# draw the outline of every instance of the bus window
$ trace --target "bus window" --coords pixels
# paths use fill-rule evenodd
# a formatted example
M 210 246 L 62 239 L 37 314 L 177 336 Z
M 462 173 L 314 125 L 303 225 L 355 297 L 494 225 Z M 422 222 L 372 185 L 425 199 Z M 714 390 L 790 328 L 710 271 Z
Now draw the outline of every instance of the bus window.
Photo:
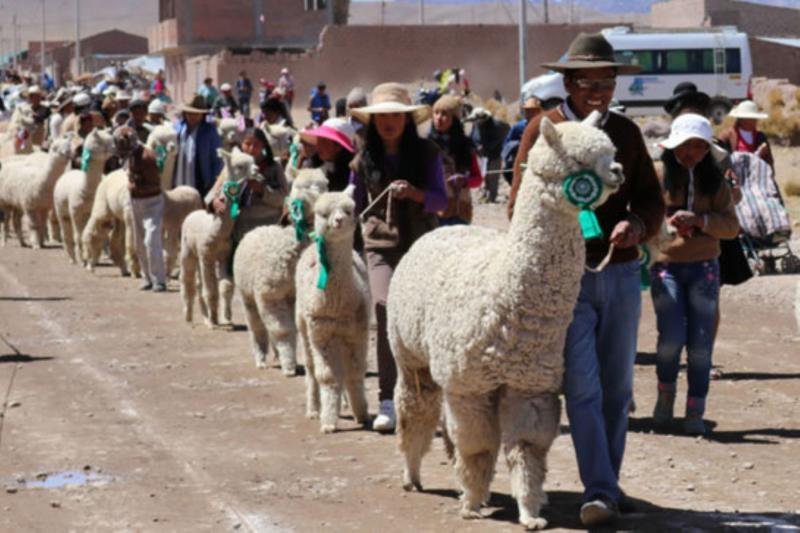
M 725 50 L 726 62 L 726 73 L 741 73 L 741 53 L 740 49 L 736 48 L 729 48 Z
M 714 69 L 713 50 L 709 49 L 692 49 L 688 50 L 669 50 L 665 51 L 666 60 L 664 72 L 668 74 L 714 74 Z
M 659 72 L 658 57 L 658 52 L 646 50 L 640 50 L 632 51 L 628 50 L 626 51 L 615 51 L 615 57 L 618 62 L 629 64 L 638 65 L 642 67 L 641 74 L 650 74 Z

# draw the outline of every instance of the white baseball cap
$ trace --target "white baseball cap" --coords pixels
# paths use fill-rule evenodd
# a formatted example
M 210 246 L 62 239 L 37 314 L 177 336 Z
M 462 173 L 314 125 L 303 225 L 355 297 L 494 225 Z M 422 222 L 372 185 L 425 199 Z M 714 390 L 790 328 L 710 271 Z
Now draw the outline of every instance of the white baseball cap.
M 73 104 L 77 107 L 81 107 L 88 106 L 91 102 L 89 95 L 85 93 L 78 93 L 72 98 Z
M 713 155 L 718 160 L 724 159 L 728 153 L 723 149 L 715 144 L 713 136 L 713 129 L 709 120 L 701 115 L 691 113 L 687 113 L 679 116 L 672 122 L 669 137 L 660 143 L 660 146 L 666 149 L 675 149 L 687 141 L 693 139 L 699 139 L 704 141 L 708 144 Z
M 230 91 L 232 88 L 230 84 L 226 82 L 221 85 L 220 88 L 221 91 Z
M 149 104 L 147 110 L 148 114 L 154 114 L 165 115 L 166 111 L 165 107 L 162 101 L 158 99 L 153 99 Z

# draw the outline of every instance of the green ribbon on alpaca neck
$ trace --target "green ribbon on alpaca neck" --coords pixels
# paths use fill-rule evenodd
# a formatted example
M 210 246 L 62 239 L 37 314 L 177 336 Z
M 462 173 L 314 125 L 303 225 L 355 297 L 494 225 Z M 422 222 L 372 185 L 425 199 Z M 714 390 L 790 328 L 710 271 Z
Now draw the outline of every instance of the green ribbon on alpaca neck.
M 89 166 L 91 159 L 91 151 L 88 147 L 83 147 L 81 158 L 81 170 L 84 172 L 88 172 Z
M 168 152 L 166 146 L 162 145 L 158 145 L 155 149 L 156 157 L 156 161 L 159 173 L 163 173 L 167 157 Z
M 240 206 L 239 199 L 242 187 L 239 181 L 226 181 L 223 185 L 223 192 L 227 200 L 231 205 L 230 215 L 233 220 L 237 219 L 240 213 Z
M 593 203 L 601 197 L 603 190 L 603 182 L 593 170 L 585 169 L 566 177 L 563 183 L 563 192 L 568 201 L 580 209 L 579 216 L 579 221 L 583 237 L 587 240 L 598 238 L 603 238 L 603 232 L 598 220 L 592 208 Z
M 651 284 L 648 267 L 651 257 L 651 253 L 647 245 L 639 245 L 640 280 L 640 290 L 646 290 L 650 288 Z
M 315 235 L 314 238 L 316 242 L 317 253 L 320 264 L 320 273 L 318 278 L 317 287 L 318 289 L 325 290 L 328 282 L 330 270 L 330 265 L 327 253 L 325 238 L 321 235 Z
M 305 241 L 307 237 L 307 225 L 305 213 L 304 203 L 302 199 L 294 199 L 289 204 L 289 216 L 294 225 L 296 241 L 301 242 Z

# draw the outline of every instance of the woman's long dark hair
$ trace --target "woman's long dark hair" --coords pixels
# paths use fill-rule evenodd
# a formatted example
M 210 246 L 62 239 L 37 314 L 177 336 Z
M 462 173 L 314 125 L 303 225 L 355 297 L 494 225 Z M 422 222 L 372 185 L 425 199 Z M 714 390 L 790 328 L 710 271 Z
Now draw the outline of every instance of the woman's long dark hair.
M 715 163 L 711 150 L 706 155 L 694 168 L 695 183 L 699 192 L 707 196 L 715 196 L 724 179 L 722 172 Z M 661 159 L 664 165 L 664 187 L 670 194 L 674 194 L 679 187 L 688 186 L 688 170 L 680 164 L 672 149 L 668 149 L 663 152 Z
M 443 133 L 432 127 L 429 139 L 436 143 L 438 147 L 451 157 L 455 164 L 456 171 L 462 173 L 468 173 L 472 164 L 472 157 L 473 145 L 471 140 L 465 135 L 463 125 L 458 117 L 454 116 L 450 127 L 448 131 Z
M 398 164 L 399 162 L 398 175 L 390 177 L 405 179 L 415 187 L 421 189 L 427 189 L 427 168 L 428 162 L 426 141 L 419 137 L 412 115 L 408 113 L 400 142 Z M 382 174 L 387 171 L 386 159 L 384 146 L 375 124 L 374 114 L 370 119 L 367 129 L 364 149 L 361 156 L 367 164 L 371 164 Z
M 334 161 L 332 172 L 328 173 L 329 191 L 343 191 L 347 186 L 349 182 L 350 168 L 350 164 L 354 157 L 354 154 L 343 148 L 341 148 Z

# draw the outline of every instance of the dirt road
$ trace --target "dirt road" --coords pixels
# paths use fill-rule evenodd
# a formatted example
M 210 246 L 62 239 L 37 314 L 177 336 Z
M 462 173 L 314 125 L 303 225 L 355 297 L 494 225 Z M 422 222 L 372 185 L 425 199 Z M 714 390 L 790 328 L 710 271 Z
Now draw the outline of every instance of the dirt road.
M 183 323 L 174 281 L 168 294 L 139 293 L 137 280 L 119 278 L 117 269 L 102 268 L 94 275 L 68 264 L 60 248 L 35 251 L 9 244 L 0 253 L 0 398 L 6 400 L 0 428 L 0 531 L 271 531 L 275 530 L 448 531 L 519 531 L 505 466 L 499 462 L 492 499 L 482 522 L 465 522 L 458 518 L 455 483 L 439 438 L 422 466 L 426 493 L 403 493 L 400 484 L 400 462 L 393 437 L 367 432 L 346 418 L 335 435 L 319 435 L 317 422 L 304 419 L 304 378 L 285 379 L 277 369 L 255 370 L 244 329 L 212 331 Z M 621 486 L 638 502 L 638 513 L 623 517 L 621 528 L 643 530 L 730 528 L 800 530 L 800 336 L 793 306 L 800 295 L 800 276 L 756 279 L 723 295 L 724 318 L 715 360 L 725 377 L 712 383 L 708 413 L 714 427 L 708 439 L 653 434 L 649 420 L 654 401 L 654 320 L 649 298 L 645 294 L 636 372 L 637 412 L 632 419 Z M 551 454 L 547 486 L 551 502 L 545 513 L 553 528 L 578 528 L 579 483 L 565 417 L 563 431 Z M 370 411 L 377 409 L 376 378 L 368 376 Z M 242 325 L 244 315 L 235 301 L 234 321 Z M 687 390 L 683 374 L 679 390 Z

